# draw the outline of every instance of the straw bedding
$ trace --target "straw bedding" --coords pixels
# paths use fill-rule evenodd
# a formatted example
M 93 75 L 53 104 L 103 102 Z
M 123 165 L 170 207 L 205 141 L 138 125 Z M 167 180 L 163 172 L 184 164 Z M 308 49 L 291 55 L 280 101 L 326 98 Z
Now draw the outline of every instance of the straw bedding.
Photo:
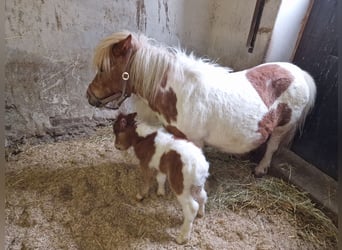
M 337 231 L 335 226 L 327 216 L 315 206 L 308 196 L 284 181 L 268 176 L 256 180 L 251 174 L 252 163 L 236 159 L 218 152 L 211 148 L 206 148 L 205 153 L 211 165 L 207 184 L 208 200 L 205 216 L 195 220 L 190 242 L 182 246 L 176 244 L 175 239 L 182 221 L 182 211 L 172 192 L 168 188 L 166 197 L 159 197 L 155 194 L 156 184 L 150 196 L 141 202 L 135 200 L 140 181 L 140 171 L 132 151 L 121 152 L 114 149 L 111 127 L 105 127 L 98 130 L 93 136 L 52 143 L 30 144 L 19 145 L 18 155 L 8 152 L 6 172 L 6 249 L 234 249 L 337 249 L 336 236 Z

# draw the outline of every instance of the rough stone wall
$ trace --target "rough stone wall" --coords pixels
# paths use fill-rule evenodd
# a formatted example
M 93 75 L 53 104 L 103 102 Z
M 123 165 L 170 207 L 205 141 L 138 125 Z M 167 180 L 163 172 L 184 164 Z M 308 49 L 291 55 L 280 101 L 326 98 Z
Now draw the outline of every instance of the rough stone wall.
M 101 111 L 88 105 L 85 95 L 86 88 L 94 73 L 91 63 L 94 48 L 100 39 L 116 31 L 123 29 L 145 32 L 159 40 L 175 46 L 180 42 L 180 37 L 184 36 L 189 39 L 190 49 L 204 52 L 205 43 L 201 43 L 200 36 L 202 32 L 194 33 L 187 32 L 185 28 L 177 29 L 183 22 L 182 1 L 142 1 L 109 1 L 73 0 L 69 1 L 35 0 L 14 0 L 5 2 L 6 24 L 6 48 L 7 52 L 5 72 L 6 81 L 5 90 L 6 113 L 5 120 L 6 135 L 7 143 L 23 137 L 38 136 L 43 136 L 47 133 L 56 136 L 64 134 L 86 131 L 93 125 L 94 118 L 113 117 L 113 112 Z M 208 1 L 195 1 L 204 14 L 208 9 Z
M 213 56 L 213 60 L 220 56 L 220 51 L 226 51 L 222 48 L 229 46 L 229 38 L 216 35 L 225 31 L 218 27 L 222 20 L 233 20 L 240 15 L 226 16 L 222 15 L 222 10 L 216 14 L 218 6 L 209 0 L 176 0 L 172 1 L 162 0 L 105 0 L 101 1 L 83 0 L 13 0 L 5 2 L 5 38 L 6 42 L 5 91 L 5 129 L 7 145 L 17 140 L 34 136 L 43 137 L 47 135 L 56 136 L 88 133 L 93 127 L 104 119 L 114 117 L 113 111 L 102 111 L 89 105 L 85 97 L 85 90 L 95 74 L 91 64 L 94 49 L 97 43 L 104 37 L 116 31 L 124 29 L 136 32 L 141 31 L 154 38 L 169 45 L 179 45 L 201 56 Z M 234 60 L 219 61 L 234 67 Z M 244 0 L 246 5 L 254 5 L 255 1 Z M 234 32 L 234 41 L 239 34 L 237 28 Z M 255 56 L 255 62 L 260 63 L 263 59 Z M 241 39 L 245 40 L 246 29 L 241 34 Z M 244 61 L 243 57 L 235 60 Z M 235 3 L 241 0 L 230 0 Z M 228 8 L 231 6 L 223 5 L 222 7 Z M 225 43 L 222 39 L 228 39 Z M 239 43 L 244 45 L 245 41 Z

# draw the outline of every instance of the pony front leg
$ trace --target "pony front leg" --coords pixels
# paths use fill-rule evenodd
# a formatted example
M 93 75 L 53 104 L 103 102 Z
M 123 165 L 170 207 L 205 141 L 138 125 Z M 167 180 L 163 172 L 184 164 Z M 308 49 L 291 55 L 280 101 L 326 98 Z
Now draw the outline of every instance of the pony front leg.
M 141 192 L 140 192 L 136 195 L 136 199 L 139 201 L 143 200 L 144 198 L 148 196 L 149 191 L 151 183 L 151 180 L 153 176 L 153 171 L 147 167 L 142 167 L 143 183 L 142 185 Z

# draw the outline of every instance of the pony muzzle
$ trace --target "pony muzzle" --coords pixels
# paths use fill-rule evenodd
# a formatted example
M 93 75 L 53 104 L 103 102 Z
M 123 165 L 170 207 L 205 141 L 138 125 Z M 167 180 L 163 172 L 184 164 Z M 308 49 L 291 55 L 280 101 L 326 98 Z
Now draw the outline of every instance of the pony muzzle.
M 102 107 L 115 110 L 119 108 L 123 101 L 130 96 L 129 94 L 119 93 L 117 93 L 111 96 L 101 99 L 97 98 L 92 92 L 89 88 L 87 91 L 87 95 L 88 103 L 93 106 L 98 107 Z
M 91 91 L 88 87 L 86 94 L 88 101 L 88 102 L 91 106 L 100 107 L 102 103 L 101 102 Z

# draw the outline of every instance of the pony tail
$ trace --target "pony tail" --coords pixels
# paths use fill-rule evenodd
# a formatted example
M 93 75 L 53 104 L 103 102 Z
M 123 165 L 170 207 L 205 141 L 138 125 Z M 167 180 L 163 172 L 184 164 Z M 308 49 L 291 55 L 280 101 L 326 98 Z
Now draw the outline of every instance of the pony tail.
M 281 141 L 281 145 L 284 147 L 290 148 L 293 142 L 293 140 L 296 134 L 297 130 L 299 131 L 299 136 L 303 135 L 302 134 L 306 118 L 311 111 L 314 105 L 316 97 L 316 85 L 314 80 L 311 75 L 306 72 L 307 71 L 302 71 L 304 76 L 304 78 L 308 87 L 309 92 L 308 101 L 306 105 L 303 110 L 302 114 L 297 123 L 296 126 L 294 126 L 286 133 L 282 136 Z
M 316 91 L 317 93 L 316 85 L 314 80 L 310 74 L 303 70 L 303 74 L 309 90 L 309 97 L 308 102 L 303 111 L 300 119 L 298 122 L 298 126 L 300 134 L 302 134 L 303 129 L 305 121 L 307 116 L 311 111 L 314 106 L 315 101 L 316 97 Z

